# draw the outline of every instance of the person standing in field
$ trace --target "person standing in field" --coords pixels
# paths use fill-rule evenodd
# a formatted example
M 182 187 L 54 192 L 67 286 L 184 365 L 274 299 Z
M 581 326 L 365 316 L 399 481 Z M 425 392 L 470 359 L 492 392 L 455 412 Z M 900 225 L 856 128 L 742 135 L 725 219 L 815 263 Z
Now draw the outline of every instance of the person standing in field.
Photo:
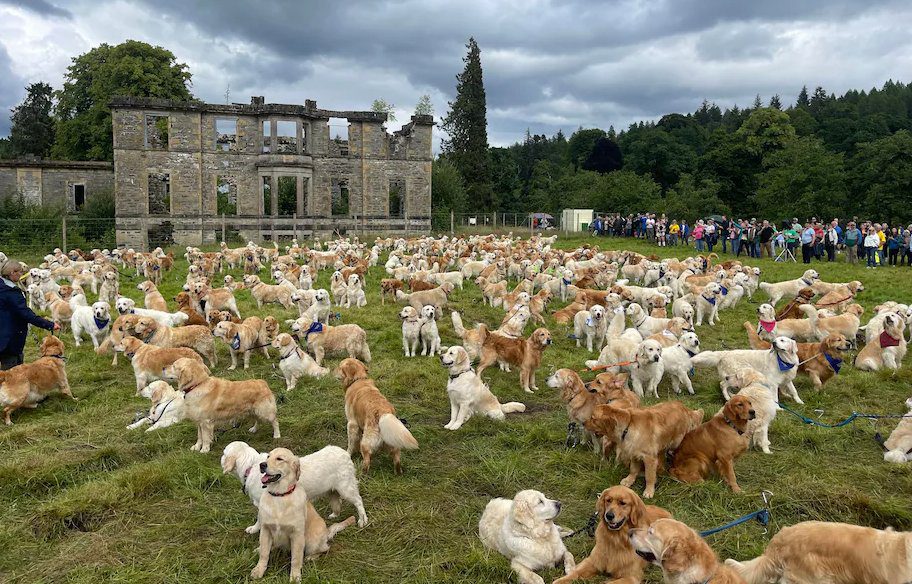
M 867 234 L 864 239 L 864 246 L 866 253 L 868 269 L 876 268 L 877 262 L 878 249 L 880 245 L 880 241 L 878 233 L 875 227 L 872 226 L 868 228 Z
M 844 242 L 847 262 L 853 265 L 857 264 L 857 248 L 861 239 L 861 232 L 858 230 L 854 221 L 850 221 L 847 225 L 844 235 Z
M 29 324 L 50 331 L 56 331 L 60 328 L 58 324 L 39 317 L 27 306 L 24 295 L 18 284 L 23 275 L 24 268 L 20 262 L 6 259 L 0 266 L 0 370 L 7 370 L 24 362 L 24 348 Z

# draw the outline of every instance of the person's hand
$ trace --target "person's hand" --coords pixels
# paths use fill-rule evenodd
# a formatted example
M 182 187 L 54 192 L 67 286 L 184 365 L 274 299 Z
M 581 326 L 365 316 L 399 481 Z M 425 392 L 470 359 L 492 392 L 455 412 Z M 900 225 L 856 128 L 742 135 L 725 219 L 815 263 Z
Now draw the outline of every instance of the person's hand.
M 59 324 L 55 322 L 53 326 L 53 331 L 57 332 L 61 328 Z

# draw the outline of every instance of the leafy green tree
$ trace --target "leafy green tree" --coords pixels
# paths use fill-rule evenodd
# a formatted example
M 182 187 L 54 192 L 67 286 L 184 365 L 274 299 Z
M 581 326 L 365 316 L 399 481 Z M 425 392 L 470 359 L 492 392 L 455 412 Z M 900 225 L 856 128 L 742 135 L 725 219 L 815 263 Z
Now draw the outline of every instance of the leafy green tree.
M 661 193 L 661 188 L 651 177 L 637 174 L 631 171 L 622 170 L 604 175 L 603 190 L 595 195 L 592 200 L 593 206 L 596 210 L 606 212 L 620 212 L 625 214 L 648 211 L 661 211 L 662 198 Z
M 762 158 L 779 149 L 795 139 L 796 134 L 788 115 L 784 112 L 771 108 L 761 108 L 753 110 L 748 118 L 737 131 L 737 135 L 744 139 L 749 152 L 758 157 Z
M 890 136 L 866 143 L 860 144 L 855 159 L 853 185 L 863 211 L 870 216 L 905 223 L 912 221 L 912 211 L 909 204 L 912 187 L 912 134 L 907 130 L 902 130 Z
M 813 116 L 808 111 L 806 107 L 798 107 L 787 110 L 790 122 L 795 129 L 796 135 L 800 137 L 809 136 L 813 135 L 817 129 L 817 123 Z
M 715 214 L 730 214 L 731 210 L 719 196 L 722 186 L 717 182 L 706 178 L 698 180 L 692 174 L 684 174 L 678 182 L 667 194 L 665 201 L 665 212 L 670 219 L 684 219 L 691 220 Z
M 795 140 L 769 155 L 764 161 L 765 170 L 758 178 L 758 187 L 756 197 L 756 212 L 760 215 L 777 220 L 786 219 L 794 215 L 800 217 L 814 216 L 828 218 L 843 216 L 847 213 L 848 192 L 846 186 L 846 176 L 842 154 L 828 151 L 821 140 L 813 137 L 806 137 Z
M 51 154 L 56 158 L 79 160 L 113 160 L 112 123 L 109 101 L 116 96 L 151 97 L 178 100 L 191 100 L 192 96 L 189 90 L 191 75 L 186 65 L 177 61 L 173 53 L 163 48 L 132 40 L 116 45 L 102 44 L 75 58 L 68 68 L 63 89 L 57 93 L 56 114 L 58 118 L 55 141 Z
M 387 115 L 387 121 L 396 121 L 396 117 L 394 113 L 395 105 L 386 101 L 382 98 L 378 98 L 373 101 L 371 107 L 371 111 L 378 113 L 383 113 Z
M 0 138 L 0 159 L 10 159 L 15 157 L 13 149 L 8 138 Z M 0 193 L 0 198 L 2 198 L 8 193 Z
M 696 152 L 675 138 L 661 127 L 646 127 L 633 131 L 629 131 L 621 139 L 620 144 L 624 159 L 625 168 L 639 174 L 649 174 L 664 190 L 676 183 L 682 174 L 693 171 L 697 161 Z
M 447 213 L 451 210 L 456 213 L 461 213 L 467 211 L 467 198 L 462 176 L 454 164 L 445 157 L 438 157 L 432 164 L 432 197 L 435 213 Z
M 486 99 L 480 55 L 480 50 L 474 38 L 470 38 L 467 44 L 467 55 L 463 60 L 465 64 L 463 72 L 457 75 L 456 99 L 449 103 L 450 110 L 443 120 L 441 125 L 448 137 L 442 141 L 442 150 L 453 163 L 463 178 L 467 197 L 478 210 L 489 210 L 497 208 L 492 187 L 489 162 L 486 113 Z
M 49 157 L 54 140 L 55 122 L 52 116 L 53 102 L 53 89 L 49 84 L 42 82 L 31 83 L 26 88 L 26 96 L 22 103 L 13 109 L 11 119 L 12 124 L 9 141 L 11 150 L 14 156 L 31 155 L 41 157 Z
M 434 109 L 431 100 L 430 96 L 427 94 L 423 94 L 419 99 L 415 107 L 414 115 L 421 115 L 434 116 Z
M 581 167 L 585 170 L 595 171 L 601 173 L 606 173 L 618 170 L 623 166 L 623 160 L 622 153 L 618 145 L 607 137 L 597 139 L 589 156 L 583 163 Z
M 719 129 L 710 138 L 706 151 L 699 161 L 697 174 L 712 179 L 721 186 L 720 197 L 735 214 L 746 214 L 751 212 L 751 199 L 756 187 L 756 176 L 760 169 L 760 160 L 749 151 L 745 142 L 738 136 Z
M 586 129 L 580 128 L 572 134 L 568 142 L 568 162 L 577 170 L 590 156 L 597 141 L 602 138 L 606 137 L 605 131 L 597 128 Z

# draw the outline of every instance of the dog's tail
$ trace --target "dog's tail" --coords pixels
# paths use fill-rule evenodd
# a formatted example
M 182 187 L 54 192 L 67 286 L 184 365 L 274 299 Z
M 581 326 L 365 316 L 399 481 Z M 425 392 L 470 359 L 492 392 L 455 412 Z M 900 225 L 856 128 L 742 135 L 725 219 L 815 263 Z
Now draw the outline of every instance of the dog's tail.
M 113 342 L 109 333 L 97 349 L 95 349 L 96 354 L 103 355 L 110 354 L 113 350 Z
M 362 345 L 362 349 L 360 354 L 360 358 L 363 363 L 369 364 L 371 361 L 371 355 L 369 347 L 365 339 Z
M 759 285 L 759 289 L 765 291 L 769 296 L 770 294 L 768 290 L 770 286 L 771 285 L 767 282 L 760 282 Z
M 803 304 L 798 307 L 799 310 L 807 316 L 811 323 L 812 329 L 815 335 L 819 337 L 819 333 L 818 326 L 819 321 L 818 317 L 817 310 L 813 305 L 809 304 Z
M 749 584 L 762 584 L 777 581 L 782 574 L 780 570 L 772 558 L 763 555 L 746 562 L 740 562 L 730 559 L 725 561 L 726 566 L 730 567 L 744 579 Z
M 379 421 L 380 433 L 385 443 L 395 448 L 411 450 L 419 448 L 418 442 L 412 435 L 402 422 L 392 414 L 385 414 L 381 416 Z
M 746 321 L 743 325 L 747 332 L 749 345 L 753 350 L 771 349 L 771 344 L 761 338 L 753 324 Z
M 345 520 L 328 526 L 327 531 L 327 541 L 332 541 L 335 536 L 340 532 L 346 528 L 354 524 L 356 519 L 353 515 Z
M 691 364 L 696 368 L 708 368 L 718 366 L 719 363 L 725 355 L 725 351 L 703 351 L 691 358 Z
M 523 403 L 517 402 L 508 402 L 500 405 L 500 409 L 504 414 L 525 412 L 526 407 Z
M 396 299 L 401 302 L 408 301 L 410 295 L 405 293 L 401 290 L 396 290 Z
M 458 337 L 463 338 L 466 332 L 460 314 L 456 311 L 451 311 L 451 318 L 453 326 L 455 332 Z

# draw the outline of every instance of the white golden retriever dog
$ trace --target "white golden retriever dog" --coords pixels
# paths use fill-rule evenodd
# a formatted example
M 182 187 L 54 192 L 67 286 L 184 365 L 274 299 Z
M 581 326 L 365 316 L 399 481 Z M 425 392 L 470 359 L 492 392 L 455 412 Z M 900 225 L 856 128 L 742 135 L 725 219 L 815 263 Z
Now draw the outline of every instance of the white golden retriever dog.
M 357 509 L 358 525 L 363 527 L 368 521 L 360 494 L 354 464 L 345 449 L 330 445 L 316 452 L 300 458 L 301 468 L 299 484 L 304 490 L 311 501 L 328 494 L 333 512 L 329 518 L 337 517 L 341 509 L 341 499 L 348 501 Z M 266 461 L 267 453 L 260 453 L 243 441 L 236 441 L 226 445 L 221 458 L 221 465 L 224 473 L 233 472 L 241 482 L 243 489 L 257 509 L 263 493 L 261 478 L 260 463 Z M 244 529 L 249 534 L 257 533 L 259 529 L 259 522 Z
M 803 404 L 794 385 L 794 381 L 798 371 L 797 341 L 781 336 L 774 338 L 771 349 L 750 350 L 704 351 L 694 356 L 691 360 L 695 368 L 703 368 L 716 367 L 722 382 L 723 393 L 727 388 L 725 379 L 746 368 L 752 368 L 764 375 L 770 387 L 776 388 L 799 404 Z
M 657 398 L 659 397 L 657 387 L 664 374 L 664 363 L 662 359 L 663 348 L 657 341 L 650 339 L 642 342 L 636 350 L 635 363 L 631 365 L 630 374 L 631 388 L 639 397 L 643 397 L 644 393 L 651 393 Z
M 74 307 L 71 321 L 71 325 L 76 347 L 80 346 L 83 334 L 87 334 L 97 350 L 110 328 L 110 306 L 104 302 L 96 302 L 91 307 L 83 306 Z
M 419 327 L 419 332 L 422 348 L 422 355 L 439 355 L 441 352 L 441 341 L 437 324 L 437 313 L 436 308 L 432 305 L 425 305 L 421 311 L 421 323 Z
M 119 297 L 115 303 L 115 308 L 119 314 L 135 314 L 139 316 L 146 316 L 152 318 L 161 325 L 165 326 L 174 327 L 182 325 L 187 322 L 189 316 L 182 312 L 170 313 L 137 307 L 133 299 L 125 297 Z
M 680 393 L 680 386 L 683 385 L 692 396 L 694 391 L 690 376 L 693 369 L 691 358 L 700 352 L 700 341 L 694 332 L 689 331 L 682 334 L 677 344 L 662 350 L 662 360 L 664 368 L 664 374 L 669 376 L 674 393 Z
M 576 340 L 576 346 L 580 347 L 581 340 L 585 338 L 587 351 L 592 351 L 594 346 L 599 351 L 604 344 L 607 332 L 608 322 L 605 309 L 602 305 L 594 305 L 588 310 L 584 310 L 577 312 L 574 316 L 574 336 Z
M 148 415 L 127 426 L 128 429 L 135 429 L 147 425 L 151 426 L 145 430 L 149 432 L 170 426 L 183 420 L 183 412 L 184 392 L 176 390 L 166 382 L 159 380 L 153 382 L 140 390 L 139 394 L 152 402 Z
M 808 287 L 812 287 L 819 278 L 819 273 L 813 269 L 807 269 L 801 277 L 793 280 L 775 283 L 765 282 L 759 283 L 759 288 L 767 293 L 769 297 L 769 303 L 775 306 L 783 297 L 792 298 L 797 295 L 802 288 Z
M 471 361 L 465 349 L 460 346 L 452 346 L 440 357 L 442 365 L 449 370 L 447 392 L 451 407 L 450 420 L 444 427 L 450 430 L 457 430 L 476 413 L 502 422 L 506 413 L 525 412 L 525 405 L 518 402 L 501 403 L 471 367 Z
M 537 490 L 519 491 L 512 500 L 497 498 L 490 501 L 483 512 L 479 524 L 480 539 L 485 546 L 504 555 L 510 562 L 511 567 L 517 574 L 520 584 L 545 584 L 536 571 L 562 563 L 566 574 L 570 573 L 575 566 L 575 560 L 565 547 L 561 537 L 570 532 L 552 522 L 560 512 L 561 506 L 560 501 L 550 500 Z

